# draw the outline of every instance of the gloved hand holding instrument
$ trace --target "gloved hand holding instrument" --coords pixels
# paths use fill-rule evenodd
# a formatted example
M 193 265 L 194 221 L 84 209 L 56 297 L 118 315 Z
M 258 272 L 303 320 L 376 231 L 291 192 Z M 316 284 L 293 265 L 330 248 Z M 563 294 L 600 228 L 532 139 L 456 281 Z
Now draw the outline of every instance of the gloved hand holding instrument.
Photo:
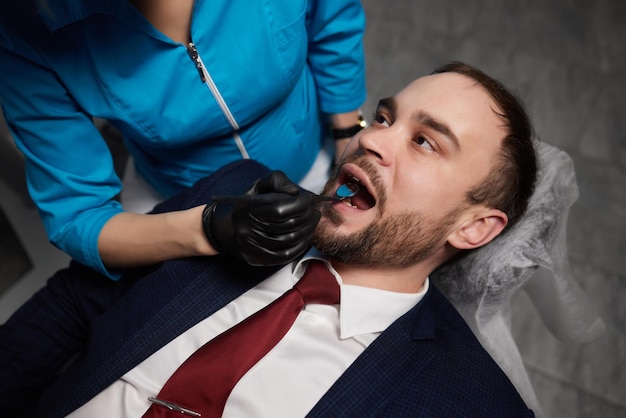
M 207 238 L 215 250 L 222 254 L 238 258 L 251 265 L 277 265 L 289 262 L 304 254 L 309 249 L 311 236 L 320 219 L 321 215 L 315 204 L 323 197 L 302 189 L 290 180 L 280 171 L 273 171 L 256 182 L 244 195 L 230 196 L 214 196 L 203 212 L 203 228 Z

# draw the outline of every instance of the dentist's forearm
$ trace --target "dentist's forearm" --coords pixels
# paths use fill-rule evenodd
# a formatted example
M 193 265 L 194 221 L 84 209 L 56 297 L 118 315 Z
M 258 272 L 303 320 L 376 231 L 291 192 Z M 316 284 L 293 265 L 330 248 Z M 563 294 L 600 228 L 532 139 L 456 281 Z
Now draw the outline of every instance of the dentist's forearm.
M 156 263 L 175 258 L 206 255 L 215 255 L 216 251 L 211 246 L 205 236 L 202 227 L 202 213 L 204 205 L 185 210 L 158 214 L 138 214 L 126 212 L 116 215 L 107 222 L 100 233 L 98 244 L 101 259 L 106 266 L 112 268 L 125 268 L 134 267 Z

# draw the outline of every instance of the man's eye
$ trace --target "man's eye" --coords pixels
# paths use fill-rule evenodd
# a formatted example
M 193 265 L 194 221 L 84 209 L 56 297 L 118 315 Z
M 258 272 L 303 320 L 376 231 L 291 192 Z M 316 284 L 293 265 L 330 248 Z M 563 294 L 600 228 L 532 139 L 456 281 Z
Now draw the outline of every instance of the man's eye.
M 430 143 L 425 137 L 420 135 L 415 138 L 414 142 L 419 146 L 429 150 L 434 150 L 434 149 Z
M 374 113 L 373 119 L 375 123 L 380 124 L 384 126 L 389 126 L 389 124 L 384 115 L 380 114 L 381 113 L 376 113 L 375 115 Z

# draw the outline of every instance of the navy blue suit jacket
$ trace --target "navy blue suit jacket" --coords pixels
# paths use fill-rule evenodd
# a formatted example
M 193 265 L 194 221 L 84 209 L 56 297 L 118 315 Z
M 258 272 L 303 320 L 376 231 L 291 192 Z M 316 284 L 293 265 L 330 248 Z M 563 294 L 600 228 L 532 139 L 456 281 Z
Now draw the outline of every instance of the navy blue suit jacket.
M 24 394 L 35 395 L 36 400 L 21 411 L 25 416 L 62 417 L 79 407 L 158 349 L 274 272 L 277 268 L 254 268 L 218 255 L 171 261 L 146 269 L 134 270 L 118 282 L 113 282 L 75 263 L 52 278 L 47 286 L 0 328 L 0 366 L 23 362 L 11 371 L 0 371 L 0 408 L 23 401 Z M 527 408 L 510 381 L 480 344 L 459 314 L 435 287 L 431 286 L 423 300 L 384 331 L 345 372 L 319 401 L 309 415 L 315 417 L 520 417 L 535 416 Z M 192 207 L 207 201 L 212 194 L 240 192 L 269 170 L 253 161 L 242 161 L 228 166 L 181 195 L 158 206 L 157 212 Z M 55 372 L 79 348 L 82 352 L 58 377 Z M 32 343 L 40 340 L 47 341 L 40 350 L 33 350 Z M 38 376 L 29 376 L 27 367 L 34 367 Z M 10 339 L 15 346 L 8 349 Z

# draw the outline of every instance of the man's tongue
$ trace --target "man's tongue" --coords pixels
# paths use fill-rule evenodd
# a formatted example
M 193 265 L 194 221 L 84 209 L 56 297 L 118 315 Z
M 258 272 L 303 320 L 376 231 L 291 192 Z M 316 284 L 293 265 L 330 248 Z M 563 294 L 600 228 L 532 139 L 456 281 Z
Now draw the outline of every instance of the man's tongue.
M 373 207 L 376 203 L 374 199 L 370 193 L 369 193 L 365 187 L 361 187 L 358 193 L 350 199 L 352 205 L 356 207 L 360 210 L 367 210 Z

